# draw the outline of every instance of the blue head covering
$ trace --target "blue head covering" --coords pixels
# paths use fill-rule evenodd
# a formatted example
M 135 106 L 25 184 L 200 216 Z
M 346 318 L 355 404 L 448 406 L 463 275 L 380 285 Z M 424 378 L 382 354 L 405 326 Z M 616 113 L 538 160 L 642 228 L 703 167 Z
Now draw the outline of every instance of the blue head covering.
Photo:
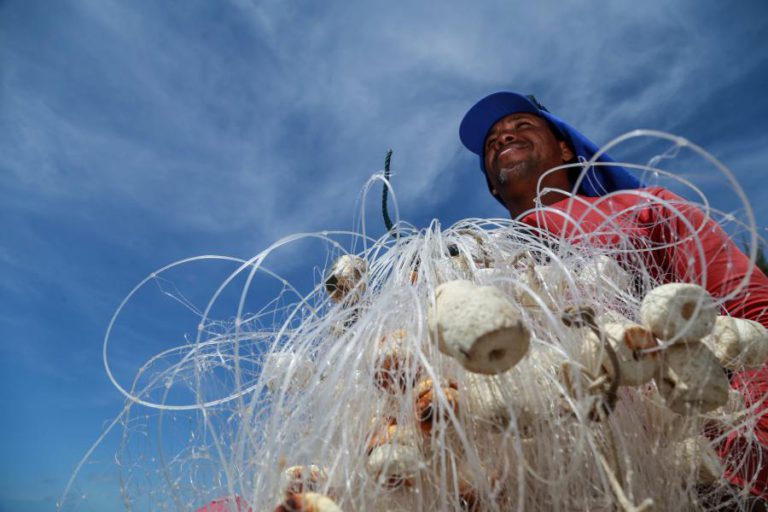
M 595 144 L 571 126 L 549 112 L 533 98 L 510 92 L 497 92 L 478 101 L 467 113 L 462 120 L 459 131 L 461 141 L 468 149 L 480 157 L 480 169 L 486 177 L 489 189 L 493 189 L 484 168 L 484 144 L 486 136 L 495 123 L 508 115 L 515 113 L 532 113 L 545 119 L 558 137 L 566 142 L 574 152 L 575 156 L 589 161 L 599 149 Z M 589 168 L 580 185 L 577 193 L 590 197 L 600 196 L 619 190 L 641 188 L 644 184 L 620 165 L 600 165 Z M 611 164 L 615 161 L 604 153 L 596 162 Z M 500 197 L 495 197 L 499 202 L 504 204 Z

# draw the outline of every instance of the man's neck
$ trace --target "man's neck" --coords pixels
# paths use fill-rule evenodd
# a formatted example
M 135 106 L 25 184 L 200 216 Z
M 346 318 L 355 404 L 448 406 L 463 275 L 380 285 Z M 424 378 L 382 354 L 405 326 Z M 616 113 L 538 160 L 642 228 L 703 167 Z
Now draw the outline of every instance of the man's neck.
M 525 212 L 530 210 L 537 206 L 537 199 L 538 201 L 538 206 L 548 206 L 568 198 L 570 196 L 561 190 L 550 190 L 543 194 L 539 195 L 535 195 L 517 200 L 507 200 L 505 203 L 512 219 L 515 219 Z

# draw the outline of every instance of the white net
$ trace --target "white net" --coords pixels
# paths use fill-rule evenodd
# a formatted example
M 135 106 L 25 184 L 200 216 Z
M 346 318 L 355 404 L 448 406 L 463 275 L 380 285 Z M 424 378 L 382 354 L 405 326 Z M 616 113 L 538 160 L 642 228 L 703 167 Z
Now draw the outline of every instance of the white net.
M 194 510 L 216 499 L 229 500 L 229 510 L 325 510 L 335 510 L 308 491 L 325 495 L 344 511 L 713 510 L 747 508 L 750 501 L 726 477 L 747 463 L 762 400 L 748 400 L 728 387 L 725 370 L 700 339 L 684 339 L 715 307 L 745 296 L 748 276 L 741 275 L 725 247 L 721 256 L 723 283 L 707 283 L 705 232 L 720 221 L 732 236 L 748 235 L 754 250 L 758 239 L 747 200 L 737 215 L 720 213 L 705 201 L 680 203 L 643 190 L 625 192 L 633 201 L 618 201 L 590 228 L 572 210 L 558 214 L 575 228 L 556 230 L 510 220 L 465 220 L 443 230 L 437 222 L 422 230 L 398 223 L 398 234 L 373 240 L 360 233 L 298 235 L 278 242 L 249 261 L 205 256 L 175 263 L 151 275 L 132 292 L 113 319 L 105 346 L 105 362 L 114 384 L 127 396 L 126 406 L 113 425 L 122 431 L 116 458 L 126 510 Z M 181 343 L 171 324 L 167 341 L 146 340 L 151 354 L 134 370 L 120 366 L 116 335 L 137 341 L 142 336 L 117 326 L 145 320 L 124 316 L 142 292 L 184 307 L 198 328 Z M 657 286 L 670 280 L 701 284 L 713 293 L 689 300 L 683 323 L 662 337 L 649 325 L 648 314 L 668 326 L 676 299 L 647 306 L 661 311 L 641 313 L 643 299 Z M 310 240 L 321 261 L 314 288 L 304 294 L 269 269 L 284 249 Z M 179 269 L 208 264 L 236 266 L 209 291 L 189 297 L 174 276 Z M 745 356 L 737 350 L 727 371 L 738 375 L 763 356 Z M 737 432 L 743 448 L 718 457 L 723 441 Z M 741 199 L 743 194 L 727 172 L 724 179 Z M 362 249 L 349 254 L 342 248 L 348 241 Z M 641 165 L 651 179 L 661 168 Z M 642 217 L 648 210 L 665 212 L 662 217 Z M 723 171 L 708 155 L 685 143 Z M 269 297 L 254 307 L 252 296 Z M 595 202 L 587 210 L 605 212 Z

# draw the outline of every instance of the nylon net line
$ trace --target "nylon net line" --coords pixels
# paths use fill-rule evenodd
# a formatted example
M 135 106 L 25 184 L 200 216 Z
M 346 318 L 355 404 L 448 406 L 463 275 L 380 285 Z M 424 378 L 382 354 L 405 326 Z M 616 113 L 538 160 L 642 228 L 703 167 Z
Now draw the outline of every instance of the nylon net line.
M 728 170 L 700 148 L 678 137 L 648 131 L 627 133 L 606 148 L 641 140 L 660 141 L 671 148 L 647 164 L 620 163 L 637 171 L 647 183 L 683 186 L 687 200 L 663 198 L 644 189 L 621 192 L 641 198 L 625 208 L 620 200 L 587 229 L 577 196 L 572 209 L 557 212 L 559 229 L 504 219 L 467 219 L 444 229 L 437 221 L 421 230 L 395 218 L 398 237 L 369 238 L 365 230 L 299 234 L 280 240 L 249 260 L 215 256 L 191 258 L 163 267 L 138 284 L 116 311 L 105 338 L 104 357 L 109 379 L 126 396 L 125 406 L 79 465 L 58 507 L 64 511 L 87 505 L 78 476 L 106 439 L 119 439 L 113 463 L 125 510 L 264 510 L 369 511 L 746 510 L 757 442 L 754 430 L 763 399 L 729 388 L 728 378 L 740 374 L 745 383 L 768 356 L 764 329 L 751 337 L 730 324 L 721 306 L 748 297 L 747 276 L 730 274 L 736 255 L 723 248 L 719 255 L 726 276 L 717 284 L 707 283 L 705 232 L 747 240 L 753 262 L 760 240 L 748 201 Z M 727 212 L 716 209 L 692 183 L 675 176 L 673 163 L 682 149 L 694 156 L 701 172 L 719 175 L 739 204 Z M 314 277 L 312 287 L 304 292 L 275 271 L 284 255 L 313 247 L 305 273 Z M 741 332 L 741 345 L 723 352 L 720 331 Z M 168 303 L 184 311 L 186 320 L 173 324 L 161 312 Z M 148 339 L 141 328 L 152 323 L 163 336 Z M 733 473 L 748 475 L 741 487 L 728 483 Z M 135 369 L 126 363 L 140 350 L 146 350 Z M 367 184 L 364 195 L 384 178 L 378 175 Z M 722 449 L 736 435 L 740 449 Z

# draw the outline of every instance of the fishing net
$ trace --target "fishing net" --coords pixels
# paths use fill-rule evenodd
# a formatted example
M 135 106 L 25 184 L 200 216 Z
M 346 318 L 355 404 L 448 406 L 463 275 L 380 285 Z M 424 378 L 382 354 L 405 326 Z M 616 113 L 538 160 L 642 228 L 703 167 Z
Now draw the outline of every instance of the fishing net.
M 758 472 L 748 467 L 758 446 L 754 430 L 763 398 L 728 389 L 728 376 L 740 375 L 760 364 L 760 348 L 731 352 L 726 366 L 711 339 L 718 307 L 746 297 L 750 275 L 738 274 L 727 243 L 719 256 L 725 275 L 721 284 L 707 283 L 705 233 L 724 229 L 734 239 L 747 239 L 752 262 L 760 241 L 748 201 L 730 172 L 704 151 L 684 139 L 654 132 L 633 132 L 610 143 L 606 149 L 636 140 L 662 142 L 671 148 L 647 164 L 621 163 L 641 174 L 646 182 L 675 187 L 690 199 L 676 201 L 644 189 L 620 192 L 635 198 L 626 206 L 613 194 L 579 208 L 580 197 L 558 214 L 567 229 L 503 219 L 466 219 L 445 229 L 436 221 L 421 229 L 396 220 L 392 231 L 373 239 L 364 230 L 296 235 L 280 240 L 249 260 L 206 255 L 177 262 L 152 273 L 133 290 L 116 312 L 105 338 L 104 357 L 109 378 L 126 397 L 125 407 L 100 438 L 120 436 L 115 462 L 125 509 L 135 510 L 267 510 L 406 511 L 697 510 L 747 509 L 749 501 L 742 488 L 751 488 Z M 677 177 L 669 167 L 682 150 L 693 156 L 700 176 L 717 175 L 739 206 L 721 212 L 690 182 Z M 647 318 L 660 315 L 668 328 L 676 298 L 653 298 L 652 291 L 673 280 L 707 287 L 711 293 L 683 292 L 683 323 L 662 334 Z M 597 225 L 583 226 L 583 210 L 605 212 L 599 201 L 615 202 Z M 277 268 L 314 277 L 308 290 L 293 285 Z M 748 477 L 741 487 L 728 482 L 739 471 Z M 641 217 L 648 209 L 665 213 L 657 219 Z M 736 435 L 740 449 L 722 449 Z M 669 237 L 648 235 L 674 226 Z M 364 191 L 385 179 L 377 174 Z M 77 501 L 65 492 L 64 508 Z

